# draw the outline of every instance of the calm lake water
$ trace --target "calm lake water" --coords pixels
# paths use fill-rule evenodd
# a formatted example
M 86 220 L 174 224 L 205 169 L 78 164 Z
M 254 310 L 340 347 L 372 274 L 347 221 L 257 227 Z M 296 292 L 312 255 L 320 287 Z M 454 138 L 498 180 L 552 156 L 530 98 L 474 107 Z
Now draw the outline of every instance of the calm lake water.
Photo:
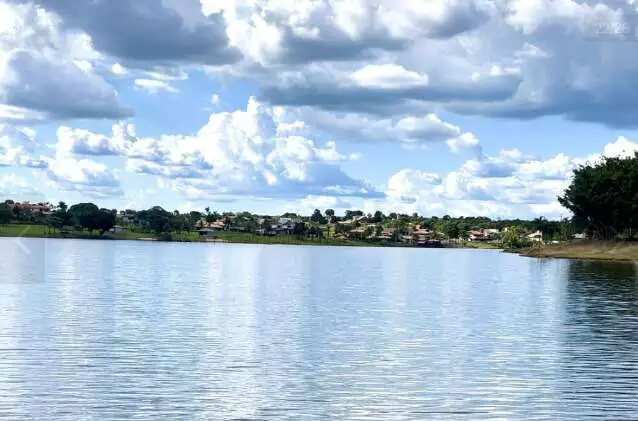
M 635 265 L 532 259 L 492 251 L 193 244 L 58 240 L 23 240 L 24 249 L 10 239 L 0 239 L 0 420 L 542 420 L 638 420 L 638 277 Z

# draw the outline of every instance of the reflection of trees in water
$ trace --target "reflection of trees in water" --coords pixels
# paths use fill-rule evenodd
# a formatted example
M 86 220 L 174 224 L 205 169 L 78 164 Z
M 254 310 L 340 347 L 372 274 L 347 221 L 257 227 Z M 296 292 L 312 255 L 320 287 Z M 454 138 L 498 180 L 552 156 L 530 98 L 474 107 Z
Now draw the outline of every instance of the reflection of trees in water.
M 613 338 L 632 341 L 634 346 L 638 347 L 638 274 L 637 265 L 632 263 L 619 263 L 588 261 L 569 261 L 566 284 L 566 322 L 569 327 L 568 331 L 584 333 L 582 329 L 586 329 L 592 335 L 601 339 L 609 339 Z
M 631 414 L 633 402 L 638 402 L 638 391 L 635 387 L 638 381 L 638 277 L 636 265 L 587 261 L 570 261 L 566 272 L 564 309 L 565 313 L 561 339 L 557 389 L 568 412 L 581 413 L 598 409 L 604 410 L 609 419 L 635 419 L 635 406 Z

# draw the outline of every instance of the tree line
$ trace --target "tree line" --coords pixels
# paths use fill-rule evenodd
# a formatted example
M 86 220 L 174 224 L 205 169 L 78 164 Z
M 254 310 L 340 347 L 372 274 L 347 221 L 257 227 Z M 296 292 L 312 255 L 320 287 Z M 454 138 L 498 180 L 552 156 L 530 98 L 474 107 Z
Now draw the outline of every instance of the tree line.
M 584 231 L 594 238 L 613 238 L 634 239 L 638 230 L 638 152 L 629 158 L 604 158 L 597 163 L 583 165 L 575 169 L 571 183 L 558 200 L 574 216 L 558 221 L 551 221 L 541 217 L 534 219 L 493 219 L 486 217 L 452 217 L 448 215 L 427 217 L 414 213 L 410 215 L 392 212 L 387 215 L 380 211 L 367 214 L 360 210 L 347 210 L 344 216 L 336 216 L 334 209 L 316 210 L 309 216 L 301 216 L 294 213 L 287 213 L 280 216 L 257 215 L 249 212 L 233 213 L 219 213 L 206 207 L 203 212 L 193 211 L 188 213 L 170 212 L 157 205 L 142 211 L 127 210 L 122 213 L 128 217 L 134 228 L 159 235 L 174 232 L 188 232 L 194 229 L 198 221 L 214 222 L 221 221 L 223 227 L 231 227 L 248 232 L 267 229 L 281 217 L 296 219 L 291 234 L 300 235 L 323 236 L 322 226 L 334 224 L 334 233 L 340 233 L 365 223 L 370 235 L 385 228 L 393 228 L 397 235 L 407 232 L 409 227 L 417 225 L 424 229 L 430 229 L 444 234 L 449 238 L 467 238 L 469 231 L 481 229 L 492 229 L 503 230 L 507 227 L 516 227 L 520 232 L 541 231 L 545 239 L 569 240 L 576 233 Z M 118 223 L 118 210 L 101 208 L 92 203 L 79 203 L 69 207 L 66 203 L 60 201 L 50 214 L 31 212 L 8 200 L 0 204 L 0 224 L 14 222 L 44 224 L 59 230 L 68 227 L 104 234 Z M 345 220 L 352 222 L 347 226 L 334 223 Z
M 558 198 L 559 202 L 573 213 L 575 222 L 584 228 L 592 237 L 606 239 L 615 238 L 634 239 L 638 230 L 638 152 L 629 158 L 604 158 L 597 163 L 582 165 L 574 171 L 573 180 L 562 196 Z

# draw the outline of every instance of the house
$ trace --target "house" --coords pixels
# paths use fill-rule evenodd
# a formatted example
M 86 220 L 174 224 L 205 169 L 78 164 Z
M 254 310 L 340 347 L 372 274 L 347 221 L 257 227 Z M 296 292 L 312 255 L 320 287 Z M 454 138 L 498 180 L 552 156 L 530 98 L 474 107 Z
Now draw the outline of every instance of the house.
M 133 224 L 135 221 L 136 216 L 136 212 L 132 210 L 123 210 L 125 211 L 120 211 L 118 216 L 121 221 L 123 225 Z
M 364 239 L 366 236 L 366 232 L 367 228 L 365 227 L 358 227 L 360 228 L 353 229 L 348 232 L 347 235 L 349 238 Z
M 395 230 L 395 228 L 387 228 L 382 231 L 380 236 L 378 236 L 379 239 L 384 240 L 392 240 L 394 236 Z
M 585 233 L 577 233 L 573 235 L 573 239 L 582 240 L 588 239 L 587 238 L 587 234 Z
M 535 242 L 543 242 L 543 235 L 541 231 L 539 230 L 537 230 L 537 231 L 528 235 L 527 237 L 530 241 Z
M 121 232 L 125 231 L 124 228 L 118 225 L 116 225 L 110 229 L 109 232 L 114 233 L 121 233 Z
M 400 238 L 401 243 L 412 244 L 414 243 L 414 237 L 411 235 L 402 235 Z
M 472 242 L 472 241 L 476 242 L 485 241 L 488 239 L 484 231 L 485 230 L 471 230 L 468 234 L 468 240 Z
M 495 239 L 500 237 L 501 235 L 501 231 L 498 229 L 484 229 L 483 231 L 485 236 L 490 239 Z
M 225 225 L 223 221 L 219 220 L 211 222 L 207 222 L 204 217 L 195 223 L 195 228 L 200 229 L 208 228 L 209 229 L 217 230 L 221 230 L 225 229 Z
M 212 229 L 208 228 L 203 228 L 199 230 L 198 229 L 198 233 L 200 237 L 201 238 L 217 238 L 218 236 L 217 230 Z
M 8 207 L 12 210 L 16 209 L 27 212 L 34 213 L 39 213 L 45 215 L 50 215 L 51 213 L 52 205 L 48 203 L 41 203 L 33 204 L 29 202 L 23 202 L 21 203 L 17 203 L 9 204 Z
M 293 233 L 296 224 L 302 221 L 298 218 L 280 217 L 274 225 L 273 223 L 272 230 L 278 234 L 289 235 Z

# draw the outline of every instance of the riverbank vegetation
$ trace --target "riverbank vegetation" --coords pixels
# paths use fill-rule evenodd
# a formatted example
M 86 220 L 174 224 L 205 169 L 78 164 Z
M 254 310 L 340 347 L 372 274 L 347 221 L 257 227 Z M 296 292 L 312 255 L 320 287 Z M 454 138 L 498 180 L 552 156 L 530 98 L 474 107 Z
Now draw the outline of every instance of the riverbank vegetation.
M 170 212 L 157 205 L 145 210 L 120 210 L 101 208 L 92 203 L 81 203 L 70 206 L 63 202 L 53 205 L 46 203 L 16 203 L 11 200 L 0 203 L 0 236 L 57 237 L 179 241 L 221 241 L 243 243 L 282 244 L 450 247 L 501 248 L 513 251 L 524 250 L 523 254 L 531 256 L 596 258 L 618 260 L 638 260 L 638 247 L 633 243 L 638 232 L 638 154 L 628 158 L 608 158 L 577 168 L 570 185 L 558 201 L 573 213 L 573 218 L 551 221 L 541 217 L 532 220 L 492 219 L 485 217 L 427 217 L 416 214 L 384 213 L 380 211 L 366 214 L 359 210 L 347 210 L 343 216 L 337 216 L 332 209 L 316 210 L 308 216 L 289 213 L 281 215 L 259 215 L 248 212 L 232 213 L 218 213 L 207 207 L 202 211 Z M 582 242 L 583 238 L 597 241 Z
M 242 243 L 285 244 L 434 247 L 511 248 L 536 241 L 540 231 L 545 238 L 570 238 L 572 231 L 570 221 L 548 221 L 542 217 L 532 220 L 494 220 L 483 217 L 426 217 L 415 214 L 382 213 L 366 214 L 359 210 L 347 210 L 343 216 L 337 216 L 332 208 L 322 211 L 318 209 L 308 216 L 287 213 L 282 215 L 258 215 L 247 212 L 235 213 L 218 213 L 206 207 L 203 212 L 193 211 L 188 213 L 170 212 L 157 206 L 142 211 L 106 209 L 91 203 L 80 203 L 69 207 L 64 201 L 54 205 L 46 203 L 16 203 L 9 200 L 0 204 L 0 236 L 16 236 L 62 238 L 89 238 L 178 241 L 221 241 Z
M 573 214 L 574 226 L 579 227 L 590 241 L 581 241 L 562 244 L 550 244 L 540 247 L 524 249 L 523 255 L 538 257 L 554 257 L 608 260 L 625 260 L 638 261 L 638 244 L 637 240 L 638 228 L 638 153 L 628 157 L 604 158 L 597 162 L 581 166 L 575 170 L 571 183 L 562 196 L 558 198 L 559 202 Z

